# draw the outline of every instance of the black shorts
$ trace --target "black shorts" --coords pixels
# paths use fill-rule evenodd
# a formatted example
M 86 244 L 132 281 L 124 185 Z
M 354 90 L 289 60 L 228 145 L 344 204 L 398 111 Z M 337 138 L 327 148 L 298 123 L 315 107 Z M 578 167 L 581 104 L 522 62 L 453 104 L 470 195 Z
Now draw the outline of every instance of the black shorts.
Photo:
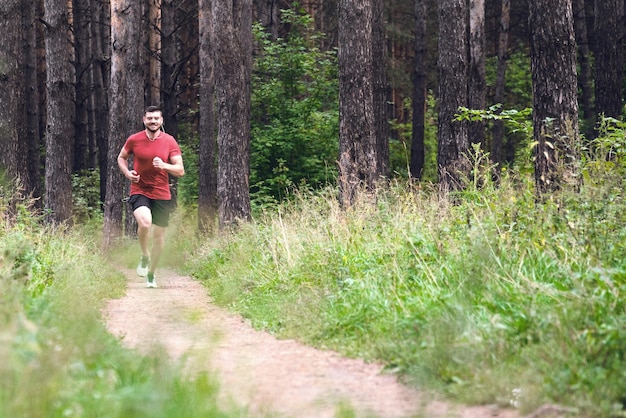
M 161 227 L 167 227 L 169 223 L 169 217 L 173 207 L 171 200 L 158 200 L 152 199 L 140 194 L 134 194 L 136 195 L 131 195 L 128 201 L 131 206 L 133 211 L 140 207 L 145 206 L 151 210 L 152 216 L 152 223 Z

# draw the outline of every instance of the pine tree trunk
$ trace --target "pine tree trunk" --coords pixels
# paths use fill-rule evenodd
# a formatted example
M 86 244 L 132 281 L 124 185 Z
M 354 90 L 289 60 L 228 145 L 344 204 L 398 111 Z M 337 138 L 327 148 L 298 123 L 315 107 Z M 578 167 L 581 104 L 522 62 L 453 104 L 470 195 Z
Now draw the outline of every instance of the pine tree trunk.
M 148 46 L 150 53 L 148 57 L 148 74 L 147 105 L 159 105 L 161 102 L 161 66 L 158 58 L 161 46 L 161 9 L 159 0 L 149 0 L 147 5 L 148 9 L 148 21 L 149 27 L 147 35 L 148 39 Z
M 19 153 L 24 155 L 24 162 L 23 183 L 26 193 L 36 198 L 36 206 L 40 207 L 42 194 L 41 169 L 41 154 L 42 138 L 39 123 L 39 97 L 37 74 L 37 54 L 36 7 L 35 2 L 22 2 L 22 21 L 24 38 L 23 42 L 24 48 L 24 58 L 23 75 L 25 86 L 25 107 L 24 111 L 25 119 L 25 137 L 19 144 L 20 149 Z
M 0 139 L 0 175 L 13 179 L 20 176 L 18 164 L 19 141 L 24 139 L 25 134 L 24 129 L 25 121 L 23 117 L 24 101 L 24 81 L 22 77 L 22 64 L 24 60 L 22 45 L 23 33 L 19 0 L 5 0 L 0 5 L 0 49 Z
M 469 56 L 468 107 L 472 109 L 484 110 L 486 103 L 486 81 L 485 58 L 485 0 L 469 0 L 469 25 L 470 31 L 469 44 L 470 58 Z M 485 124 L 483 120 L 470 122 L 468 126 L 468 132 L 469 142 L 478 144 L 485 145 Z
M 622 89 L 624 74 L 624 30 L 623 26 L 624 0 L 595 0 L 595 65 L 596 113 L 603 114 L 608 117 L 619 118 L 622 113 Z
M 161 34 L 161 90 L 163 105 L 164 129 L 171 135 L 176 137 L 178 133 L 178 126 L 176 116 L 177 107 L 176 104 L 177 97 L 176 96 L 176 42 L 175 38 L 176 24 L 175 18 L 176 8 L 176 0 L 161 0 L 161 15 L 162 19 Z
M 339 199 L 343 207 L 349 207 L 355 202 L 359 188 L 364 187 L 370 190 L 374 188 L 379 170 L 378 165 L 373 86 L 372 17 L 372 5 L 370 0 L 341 0 L 339 8 L 339 49 L 338 54 L 339 78 L 340 124 L 339 153 Z
M 89 0 L 73 0 L 72 3 L 75 61 L 74 62 L 76 78 L 75 129 L 73 171 L 80 171 L 89 168 L 89 146 L 90 142 L 89 133 L 89 125 L 88 104 L 91 93 L 91 87 L 89 78 L 91 55 L 89 40 L 91 35 L 89 29 L 91 18 Z
M 104 30 L 105 22 L 110 22 L 110 7 L 104 7 L 103 2 L 96 0 L 91 0 L 92 17 L 94 24 L 92 28 L 91 45 L 92 55 L 92 77 L 94 129 L 97 152 L 97 163 L 100 170 L 100 201 L 105 203 L 109 163 L 108 158 L 109 116 L 109 99 L 108 95 L 110 80 L 109 64 L 110 50 L 110 37 L 109 32 Z M 114 160 L 111 164 L 115 164 Z
M 538 194 L 557 190 L 568 184 L 576 187 L 580 183 L 577 171 L 578 155 L 578 115 L 576 57 L 576 48 L 571 0 L 532 0 L 529 4 L 529 26 L 531 30 L 531 67 L 533 86 L 533 120 L 534 138 L 537 144 L 535 148 L 535 177 Z
M 591 53 L 587 25 L 587 16 L 585 6 L 585 0 L 576 0 L 574 3 L 575 32 L 578 49 L 578 62 L 580 69 L 578 80 L 581 95 L 580 99 L 582 114 L 585 121 L 584 132 L 585 136 L 590 140 L 593 136 L 593 125 L 595 121 L 593 106 L 593 90 L 592 86 Z
M 198 227 L 201 232 L 212 233 L 217 213 L 217 146 L 215 132 L 215 78 L 212 42 L 213 30 L 210 0 L 199 0 L 200 47 L 199 51 L 200 69 L 200 79 L 199 96 L 200 104 L 199 137 L 198 210 Z
M 250 88 L 249 64 L 251 57 L 250 41 L 246 38 L 251 37 L 250 16 L 251 0 L 215 0 L 213 4 L 213 29 L 218 36 L 214 37 L 216 90 L 218 111 L 218 178 L 217 191 L 219 203 L 219 224 L 222 229 L 243 220 L 249 220 L 251 215 L 249 190 Z
M 111 0 L 111 36 L 112 52 L 111 59 L 110 110 L 108 152 L 108 159 L 106 189 L 104 221 L 103 248 L 110 248 L 122 234 L 124 205 L 122 200 L 128 187 L 128 183 L 119 169 L 116 162 L 119 152 L 130 132 L 128 131 L 127 94 L 130 88 L 128 74 L 128 69 L 132 61 L 130 45 L 133 41 L 130 37 L 130 22 L 134 0 Z
M 375 120 L 376 136 L 377 176 L 381 178 L 386 178 L 389 174 L 389 120 L 388 103 L 390 102 L 389 91 L 389 84 L 387 78 L 387 69 L 388 55 L 387 51 L 386 22 L 383 0 L 372 0 L 372 29 L 373 101 Z
M 440 0 L 438 4 L 439 36 L 439 60 L 438 64 L 439 82 L 438 154 L 439 180 L 442 190 L 457 190 L 463 187 L 463 178 L 469 174 L 469 168 L 465 154 L 469 148 L 467 123 L 453 121 L 460 106 L 468 107 L 468 79 L 467 2 L 463 0 Z
M 412 121 L 412 137 L 409 172 L 412 178 L 417 179 L 421 179 L 425 160 L 425 147 L 424 143 L 425 135 L 425 122 L 427 91 L 426 86 L 426 63 L 427 41 L 427 11 L 426 0 L 415 0 L 414 4 L 415 16 L 415 52 L 413 72 L 413 87 L 412 104 L 413 108 Z
M 128 83 L 127 88 L 125 106 L 125 119 L 126 123 L 124 140 L 131 134 L 144 128 L 142 121 L 145 108 L 144 95 L 145 82 L 144 73 L 144 51 L 142 34 L 145 33 L 145 27 L 142 19 L 144 2 L 134 2 L 128 12 L 126 24 L 129 26 L 127 30 L 129 42 L 126 44 L 127 52 L 126 70 Z M 131 205 L 126 205 L 124 218 L 125 222 L 124 231 L 126 236 L 132 237 L 136 237 L 137 231 L 137 224 L 132 209 Z M 129 183 L 125 181 L 126 190 L 129 190 Z M 114 158 L 113 162 L 116 169 L 117 165 Z M 132 165 L 132 156 L 128 163 Z
M 73 151 L 75 99 L 75 77 L 71 62 L 71 51 L 69 27 L 69 13 L 66 0 L 45 0 L 45 30 L 47 105 L 46 154 L 44 206 L 46 210 L 46 219 L 52 223 L 62 223 L 71 221 L 72 213 L 72 201 L 71 174 Z

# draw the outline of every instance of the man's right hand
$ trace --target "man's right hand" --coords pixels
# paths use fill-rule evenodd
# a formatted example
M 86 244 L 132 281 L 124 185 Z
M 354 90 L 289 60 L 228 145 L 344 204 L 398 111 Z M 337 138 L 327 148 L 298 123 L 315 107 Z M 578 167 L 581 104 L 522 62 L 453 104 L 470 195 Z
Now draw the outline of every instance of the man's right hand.
M 140 175 L 134 170 L 130 170 L 128 173 L 128 177 L 131 182 L 134 183 L 138 183 L 140 179 Z

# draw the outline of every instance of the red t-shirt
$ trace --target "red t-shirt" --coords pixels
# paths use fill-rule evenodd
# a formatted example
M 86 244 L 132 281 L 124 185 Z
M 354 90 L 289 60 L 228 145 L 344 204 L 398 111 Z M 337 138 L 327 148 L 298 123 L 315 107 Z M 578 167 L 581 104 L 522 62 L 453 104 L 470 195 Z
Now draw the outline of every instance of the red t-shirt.
M 153 159 L 158 156 L 166 163 L 171 163 L 170 158 L 179 155 L 183 155 L 174 137 L 168 134 L 163 132 L 154 140 L 149 139 L 145 131 L 142 131 L 130 136 L 126 141 L 124 148 L 128 154 L 133 155 L 133 168 L 140 176 L 140 181 L 137 183 L 131 183 L 130 195 L 137 194 L 141 194 L 151 199 L 164 200 L 171 200 L 168 178 L 168 173 L 164 170 L 155 168 L 152 163 Z

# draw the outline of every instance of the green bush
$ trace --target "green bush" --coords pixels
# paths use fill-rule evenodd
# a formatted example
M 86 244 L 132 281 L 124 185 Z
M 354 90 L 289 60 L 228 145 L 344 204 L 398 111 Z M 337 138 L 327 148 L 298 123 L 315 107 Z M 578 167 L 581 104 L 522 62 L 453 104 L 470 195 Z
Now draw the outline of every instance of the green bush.
M 318 188 L 334 181 L 336 174 L 335 162 L 338 154 L 338 94 L 336 54 L 332 51 L 322 51 L 316 46 L 319 35 L 314 32 L 312 18 L 304 12 L 297 13 L 291 10 L 282 10 L 281 21 L 291 28 L 286 38 L 272 39 L 259 23 L 253 27 L 258 52 L 255 58 L 252 79 L 251 163 L 250 184 L 253 198 L 271 197 L 279 201 L 294 187 L 309 187 Z

